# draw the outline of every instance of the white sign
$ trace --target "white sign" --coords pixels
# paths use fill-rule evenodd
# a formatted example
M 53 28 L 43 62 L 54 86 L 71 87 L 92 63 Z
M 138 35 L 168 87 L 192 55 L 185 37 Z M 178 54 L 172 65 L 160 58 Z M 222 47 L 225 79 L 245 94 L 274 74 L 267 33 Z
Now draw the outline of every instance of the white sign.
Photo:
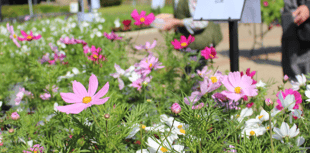
M 152 3 L 151 8 L 153 9 L 157 9 L 158 7 L 163 8 L 165 4 L 165 0 L 152 0 Z
M 246 0 L 242 15 L 241 21 L 238 23 L 261 23 L 261 5 L 260 0 Z
M 78 11 L 78 3 L 76 2 L 71 2 L 70 5 L 70 13 L 77 13 Z
M 196 8 L 193 19 L 196 20 L 228 20 L 229 18 L 232 20 L 240 20 L 245 0 L 198 0 Z

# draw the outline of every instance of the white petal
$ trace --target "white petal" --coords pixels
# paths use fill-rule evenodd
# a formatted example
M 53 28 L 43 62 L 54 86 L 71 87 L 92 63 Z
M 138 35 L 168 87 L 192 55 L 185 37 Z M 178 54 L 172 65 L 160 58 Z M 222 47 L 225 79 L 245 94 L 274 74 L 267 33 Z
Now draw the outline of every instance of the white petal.
M 287 106 L 288 110 L 289 110 L 293 109 L 294 105 L 295 99 L 294 95 L 293 95 L 289 94 L 291 95 L 287 95 L 285 99 L 282 103 L 282 105 L 285 109 Z
M 294 124 L 292 128 L 289 130 L 289 134 L 290 138 L 297 136 L 299 133 L 299 128 L 298 130 L 296 124 Z
M 283 137 L 284 136 L 288 136 L 290 131 L 289 125 L 287 123 L 283 122 L 282 123 L 280 129 L 280 131 Z
M 302 145 L 305 141 L 305 140 L 306 139 L 301 136 L 299 136 L 296 140 L 296 144 L 298 147 Z

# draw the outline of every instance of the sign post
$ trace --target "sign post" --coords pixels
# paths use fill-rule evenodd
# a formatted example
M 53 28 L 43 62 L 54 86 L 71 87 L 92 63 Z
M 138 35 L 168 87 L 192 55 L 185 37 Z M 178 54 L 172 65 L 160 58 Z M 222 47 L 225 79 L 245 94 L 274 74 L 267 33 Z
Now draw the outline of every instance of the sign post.
M 33 15 L 32 1 L 33 0 L 28 0 L 29 8 L 31 18 Z
M 1 1 L 3 0 L 0 0 L 0 21 L 2 21 L 2 15 L 1 10 L 2 2 Z
M 239 57 L 238 34 L 238 22 L 241 21 L 241 23 L 261 23 L 260 4 L 260 0 L 198 0 L 196 9 L 194 15 L 194 20 L 199 21 L 203 20 L 210 21 L 220 21 L 229 22 L 230 57 L 230 66 L 231 72 L 239 71 Z

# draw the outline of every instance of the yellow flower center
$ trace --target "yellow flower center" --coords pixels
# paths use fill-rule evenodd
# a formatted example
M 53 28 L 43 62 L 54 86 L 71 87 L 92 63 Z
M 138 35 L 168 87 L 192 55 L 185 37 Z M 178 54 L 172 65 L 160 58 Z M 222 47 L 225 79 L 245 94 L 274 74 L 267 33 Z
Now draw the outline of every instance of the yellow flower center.
M 152 66 L 152 62 L 151 64 L 149 64 L 150 69 Z
M 29 39 L 32 39 L 32 36 L 29 35 L 25 38 Z
M 183 126 L 182 125 L 178 125 L 177 128 L 181 129 Z
M 141 22 L 145 22 L 145 18 L 143 17 L 141 17 L 140 20 Z
M 240 115 L 237 115 L 236 118 L 240 117 Z
M 151 102 L 151 99 L 147 99 L 147 102 Z
M 97 55 L 93 55 L 93 56 L 96 60 L 98 57 Z
M 165 147 L 161 147 L 160 151 L 161 150 L 163 152 L 167 152 L 168 151 Z
M 144 125 L 142 125 L 141 128 L 144 129 L 147 127 Z
M 211 54 L 209 55 L 213 58 L 215 57 Z
M 240 92 L 241 94 L 241 87 L 236 87 L 235 90 L 235 92 L 239 94 Z
M 261 115 L 257 118 L 261 119 L 264 115 Z
M 211 79 L 212 83 L 216 83 L 218 81 L 216 77 L 214 76 L 212 76 Z
M 145 81 L 142 83 L 145 85 L 149 84 Z
M 250 131 L 250 135 L 252 136 L 256 134 L 255 133 L 254 131 Z
M 179 131 L 184 134 L 185 134 L 185 130 L 181 128 Z
M 200 76 L 202 76 L 202 73 L 199 73 Z
M 14 36 L 12 37 L 17 38 L 17 35 L 15 34 L 12 35 Z
M 270 128 L 270 126 L 267 126 L 266 129 L 269 130 Z
M 84 97 L 83 99 L 83 103 L 87 104 L 87 103 L 91 102 L 92 98 L 87 96 L 88 97 Z
M 188 43 L 184 42 L 182 43 L 181 44 L 182 48 L 183 47 L 187 46 L 187 44 Z
M 34 153 L 37 153 L 37 151 L 34 151 Z

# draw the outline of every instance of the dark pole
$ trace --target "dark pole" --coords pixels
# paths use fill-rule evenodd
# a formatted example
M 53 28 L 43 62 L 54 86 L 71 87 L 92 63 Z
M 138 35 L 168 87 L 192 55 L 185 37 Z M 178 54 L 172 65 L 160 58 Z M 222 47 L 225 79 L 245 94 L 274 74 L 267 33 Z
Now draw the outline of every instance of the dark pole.
M 91 4 L 91 0 L 88 0 L 89 13 L 90 12 L 92 12 Z
M 230 48 L 230 66 L 231 72 L 238 71 L 239 71 L 239 55 L 238 38 L 238 21 L 234 20 L 236 21 L 229 21 L 229 30 Z

